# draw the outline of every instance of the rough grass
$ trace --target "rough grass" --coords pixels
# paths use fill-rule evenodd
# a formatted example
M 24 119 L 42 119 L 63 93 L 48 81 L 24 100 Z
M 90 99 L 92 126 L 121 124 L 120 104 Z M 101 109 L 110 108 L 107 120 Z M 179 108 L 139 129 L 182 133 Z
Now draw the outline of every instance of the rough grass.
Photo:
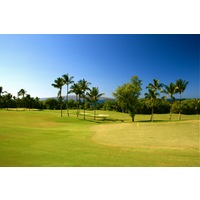
M 102 111 L 97 112 L 98 116 L 96 121 L 93 120 L 93 112 L 88 110 L 85 121 L 82 114 L 77 119 L 75 110 L 70 110 L 70 118 L 64 110 L 64 117 L 61 119 L 59 111 L 32 111 L 0 110 L 0 166 L 200 166 L 199 155 L 199 116 L 195 115 L 182 115 L 182 121 L 177 120 L 178 116 L 174 114 L 171 123 L 168 120 L 169 115 L 155 115 L 155 122 L 149 122 L 150 115 L 136 115 L 136 123 L 131 123 L 131 117 L 127 114 L 114 112 Z

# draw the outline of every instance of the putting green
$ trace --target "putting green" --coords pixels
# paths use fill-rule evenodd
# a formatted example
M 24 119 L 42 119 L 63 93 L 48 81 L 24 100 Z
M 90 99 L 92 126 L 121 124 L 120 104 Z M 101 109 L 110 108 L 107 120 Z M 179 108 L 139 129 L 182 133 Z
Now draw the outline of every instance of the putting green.
M 153 123 L 128 123 L 110 124 L 106 124 L 93 127 L 94 134 L 92 139 L 96 142 L 104 145 L 120 147 L 137 148 L 165 148 L 176 149 L 199 150 L 199 120 L 192 120 L 188 121 L 175 122 Z

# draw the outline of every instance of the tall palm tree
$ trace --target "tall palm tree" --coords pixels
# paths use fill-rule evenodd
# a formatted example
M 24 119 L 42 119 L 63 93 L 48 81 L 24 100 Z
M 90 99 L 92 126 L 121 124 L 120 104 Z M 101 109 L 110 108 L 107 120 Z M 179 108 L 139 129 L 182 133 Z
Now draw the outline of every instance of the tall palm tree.
M 25 107 L 24 105 L 25 101 L 24 103 L 25 98 L 24 100 L 25 97 L 24 97 L 26 93 L 25 89 L 21 89 L 18 93 L 18 96 L 22 96 L 23 106 L 23 110 Z
M 172 108 L 173 102 L 175 99 L 175 97 L 173 95 L 177 93 L 177 89 L 176 84 L 175 84 L 171 82 L 169 86 L 165 85 L 164 86 L 165 88 L 162 92 L 168 95 L 169 95 L 171 104 L 170 109 L 170 115 L 169 120 L 171 120 L 172 114 Z
M 153 119 L 154 111 L 154 104 L 156 100 L 158 95 L 159 95 L 159 93 L 155 93 L 155 92 L 149 89 L 147 94 L 146 92 L 145 94 L 145 98 L 150 99 L 152 111 L 151 114 L 150 122 L 151 120 L 153 122 L 154 117 Z
M 67 93 L 66 97 L 67 103 L 66 104 L 68 116 L 69 117 L 68 101 L 68 89 L 70 88 L 68 88 L 70 84 L 74 83 L 73 79 L 74 77 L 73 76 L 71 77 L 70 78 L 68 74 L 65 74 L 62 76 L 64 84 L 67 86 Z
M 151 90 L 155 92 L 157 92 L 157 90 L 162 91 L 163 84 L 161 82 L 160 84 L 158 79 L 153 79 L 153 83 L 154 84 L 150 83 L 149 84 L 146 88 Z
M 178 119 L 180 120 L 181 119 L 181 115 L 182 103 L 181 102 L 182 94 L 185 90 L 189 82 L 185 80 L 180 79 L 176 81 L 177 92 L 180 94 L 180 104 L 179 115 Z
M 63 106 L 62 102 L 63 104 L 62 99 L 62 88 L 64 84 L 63 79 L 59 77 L 59 79 L 58 77 L 55 81 L 54 79 L 54 84 L 53 82 L 52 86 L 59 89 L 57 96 L 58 96 L 59 100 L 60 107 L 61 111 L 61 118 L 62 116 L 62 104 Z
M 153 121 L 154 105 L 155 102 L 157 98 L 160 94 L 156 91 L 162 91 L 163 84 L 158 82 L 160 81 L 157 79 L 153 79 L 153 83 L 154 84 L 150 83 L 149 84 L 146 88 L 148 89 L 148 93 L 145 93 L 145 98 L 149 98 L 151 100 L 152 112 L 151 116 L 150 121 Z
M 79 116 L 79 112 L 80 98 L 82 94 L 82 91 L 79 84 L 75 83 L 70 87 L 70 89 L 69 93 L 75 93 L 76 94 L 76 98 L 77 112 L 77 118 Z
M 94 121 L 96 118 L 96 108 L 97 102 L 102 95 L 104 95 L 104 93 L 99 93 L 99 91 L 98 87 L 92 87 L 92 88 L 89 93 L 87 93 L 88 98 L 90 102 L 94 104 Z
M 81 80 L 77 83 L 79 84 L 81 89 L 83 92 L 82 96 L 83 100 L 84 108 L 84 118 L 85 120 L 85 115 L 86 105 L 85 96 L 87 95 L 85 95 L 87 90 L 90 90 L 89 85 L 92 84 L 84 79 Z

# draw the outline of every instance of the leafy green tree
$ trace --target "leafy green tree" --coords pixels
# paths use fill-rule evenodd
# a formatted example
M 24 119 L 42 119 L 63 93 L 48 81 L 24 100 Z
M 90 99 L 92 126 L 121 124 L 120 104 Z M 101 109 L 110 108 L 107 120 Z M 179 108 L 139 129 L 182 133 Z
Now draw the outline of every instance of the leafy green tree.
M 181 112 L 182 106 L 181 102 L 182 94 L 185 90 L 189 82 L 185 80 L 180 79 L 176 81 L 177 91 L 180 95 L 180 103 L 179 116 L 178 118 L 180 121 L 181 117 Z
M 76 103 L 77 107 L 76 105 L 77 109 L 77 118 L 79 116 L 80 110 L 79 108 L 80 104 L 80 97 L 81 97 L 83 93 L 79 84 L 78 83 L 74 83 L 70 88 L 69 94 L 70 93 L 75 93 L 76 95 Z
M 55 81 L 54 79 L 54 83 L 51 85 L 54 87 L 58 89 L 59 89 L 57 96 L 58 96 L 60 106 L 61 114 L 61 118 L 62 116 L 62 109 L 63 103 L 62 92 L 62 88 L 64 84 L 64 82 L 62 78 L 58 77 Z
M 21 89 L 18 93 L 18 97 L 22 96 L 23 108 L 24 110 L 25 108 L 25 95 L 26 93 L 25 89 Z
M 115 110 L 116 106 L 116 102 L 114 101 L 108 101 L 104 102 L 103 106 L 103 110 L 107 110 L 110 111 Z
M 24 100 L 25 100 L 26 108 L 29 108 L 30 111 L 31 98 L 30 94 L 27 94 Z
M 197 113 L 196 112 L 197 116 L 199 114 L 200 106 L 200 99 L 194 99 L 193 102 L 195 109 Z
M 160 81 L 157 79 L 153 79 L 153 83 L 154 84 L 150 83 L 149 84 L 146 88 L 148 89 L 148 93 L 145 93 L 145 98 L 146 98 L 150 99 L 151 103 L 152 111 L 150 121 L 153 121 L 154 108 L 154 104 L 157 98 L 160 94 L 160 93 L 156 91 L 162 91 L 162 88 L 163 84 L 158 82 Z
M 92 84 L 84 79 L 83 79 L 79 81 L 78 82 L 78 83 L 82 91 L 82 95 L 84 107 L 84 118 L 85 120 L 85 116 L 86 104 L 86 100 L 85 102 L 86 96 L 86 91 L 91 89 L 89 87 L 90 84 Z
M 6 93 L 3 97 L 5 103 L 5 107 L 7 108 L 8 111 L 8 109 L 11 105 L 12 99 L 12 94 L 10 93 Z
M 99 93 L 99 91 L 98 87 L 92 87 L 92 88 L 89 93 L 87 91 L 87 95 L 89 102 L 92 102 L 90 103 L 94 104 L 94 120 L 96 119 L 96 115 L 97 103 L 99 99 L 103 94 L 104 96 L 104 93 Z
M 58 108 L 59 107 L 58 102 L 55 98 L 49 98 L 45 100 L 44 105 L 45 105 L 47 109 L 49 109 L 53 110 Z
M 0 98 L 1 96 L 3 91 L 3 87 L 1 85 L 0 87 Z
M 34 102 L 34 106 L 36 109 L 40 109 L 40 99 L 37 97 L 36 97 Z
M 176 84 L 175 84 L 171 82 L 169 86 L 165 85 L 164 84 L 164 88 L 165 88 L 162 92 L 168 95 L 169 95 L 170 99 L 171 106 L 170 107 L 170 115 L 169 120 L 171 120 L 172 116 L 172 109 L 173 103 L 175 99 L 175 97 L 173 95 L 177 93 L 177 89 Z
M 73 80 L 74 77 L 72 75 L 71 78 L 68 74 L 64 74 L 62 77 L 65 85 L 67 86 L 67 91 L 66 100 L 66 104 L 68 116 L 69 117 L 68 99 L 69 85 L 75 82 Z
M 69 99 L 68 104 L 69 108 L 71 109 L 76 108 L 76 103 L 73 99 Z
M 142 82 L 143 81 L 139 80 L 137 76 L 133 76 L 131 79 L 131 83 L 126 83 L 123 85 L 118 87 L 114 93 L 112 94 L 115 96 L 116 100 L 123 108 L 124 109 L 126 109 L 127 113 L 128 111 L 132 119 L 132 122 L 134 122 L 135 115 L 137 110 L 138 103 L 138 99 L 141 93 L 142 87 L 141 89 Z
M 0 109 L 2 106 L 2 96 L 3 88 L 4 87 L 0 86 Z

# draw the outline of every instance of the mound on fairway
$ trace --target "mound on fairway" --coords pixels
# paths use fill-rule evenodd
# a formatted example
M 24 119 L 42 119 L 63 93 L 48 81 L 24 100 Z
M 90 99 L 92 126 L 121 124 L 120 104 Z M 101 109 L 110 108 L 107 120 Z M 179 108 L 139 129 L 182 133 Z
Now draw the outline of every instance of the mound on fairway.
M 94 141 L 105 145 L 112 146 L 120 147 L 139 148 L 159 148 L 178 149 L 182 149 L 190 151 L 199 149 L 199 131 L 198 133 L 199 125 L 199 120 L 194 120 L 185 122 L 157 123 L 123 123 L 116 125 L 117 124 L 102 125 L 94 128 L 95 133 L 93 137 Z

